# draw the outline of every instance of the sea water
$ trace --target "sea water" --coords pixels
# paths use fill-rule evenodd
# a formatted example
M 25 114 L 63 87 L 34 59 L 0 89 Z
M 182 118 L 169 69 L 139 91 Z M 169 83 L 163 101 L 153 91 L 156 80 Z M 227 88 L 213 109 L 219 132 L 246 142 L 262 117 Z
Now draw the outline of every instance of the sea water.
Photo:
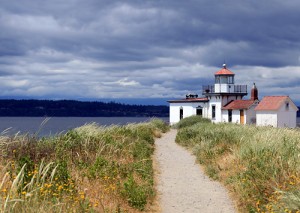
M 150 120 L 153 118 L 145 117 L 53 117 L 49 118 L 43 117 L 0 117 L 0 132 L 11 135 L 18 133 L 23 134 L 29 133 L 30 134 L 35 134 L 38 136 L 47 136 L 65 132 L 71 129 L 87 124 L 92 123 L 96 123 L 99 125 L 103 125 L 107 126 L 112 125 L 124 125 L 130 123 L 136 123 L 145 122 Z M 164 117 L 159 119 L 161 119 L 167 122 L 168 118 Z

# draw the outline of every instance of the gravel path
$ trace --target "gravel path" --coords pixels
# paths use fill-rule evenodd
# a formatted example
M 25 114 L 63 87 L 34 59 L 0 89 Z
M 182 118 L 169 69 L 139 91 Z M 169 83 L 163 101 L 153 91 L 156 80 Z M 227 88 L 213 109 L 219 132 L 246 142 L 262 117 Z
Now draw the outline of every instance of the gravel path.
M 192 213 L 227 213 L 236 212 L 233 207 L 232 203 L 229 199 L 227 191 L 217 182 L 210 180 L 202 171 L 199 165 L 195 164 L 196 158 L 186 150 L 175 143 L 175 139 L 177 131 L 172 129 L 171 131 L 163 135 L 163 137 L 156 140 L 155 144 L 156 144 L 155 158 L 158 172 L 156 177 L 157 181 L 158 196 L 160 208 L 163 213 L 191 212 Z

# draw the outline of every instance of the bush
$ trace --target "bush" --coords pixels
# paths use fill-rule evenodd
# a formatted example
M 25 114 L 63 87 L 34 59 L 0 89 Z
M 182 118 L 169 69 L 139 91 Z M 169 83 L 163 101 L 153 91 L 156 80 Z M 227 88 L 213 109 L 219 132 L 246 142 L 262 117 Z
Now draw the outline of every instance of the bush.
M 155 118 L 151 120 L 150 123 L 157 129 L 163 132 L 164 133 L 168 131 L 169 131 L 170 127 L 167 123 L 160 119 Z
M 191 126 L 197 123 L 211 123 L 211 120 L 210 120 L 206 118 L 204 118 L 200 116 L 194 115 L 196 116 L 191 116 L 183 119 L 178 122 L 175 126 L 175 127 L 179 129 Z
M 124 184 L 124 188 L 122 192 L 124 197 L 127 199 L 130 205 L 140 210 L 144 210 L 145 204 L 147 203 L 147 199 L 146 188 L 143 187 L 138 185 L 132 176 L 128 178 L 128 179 Z

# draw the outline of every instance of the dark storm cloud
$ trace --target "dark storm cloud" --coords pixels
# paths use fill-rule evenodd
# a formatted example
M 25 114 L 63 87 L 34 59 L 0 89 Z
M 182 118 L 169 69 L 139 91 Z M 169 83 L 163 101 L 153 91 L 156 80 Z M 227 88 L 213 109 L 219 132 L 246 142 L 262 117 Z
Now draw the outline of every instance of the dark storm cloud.
M 150 97 L 178 97 L 188 91 L 200 93 L 202 84 L 213 83 L 213 73 L 219 69 L 224 60 L 235 73 L 238 81 L 252 84 L 254 80 L 261 84 L 261 89 L 269 90 L 284 87 L 286 92 L 299 84 L 295 79 L 299 77 L 297 73 L 300 65 L 300 30 L 298 26 L 300 10 L 300 3 L 295 0 L 281 1 L 277 0 L 249 1 L 228 0 L 224 1 L 210 0 L 192 0 L 184 1 L 170 0 L 142 1 L 134 0 L 112 1 L 96 0 L 42 1 L 36 0 L 12 1 L 0 0 L 0 80 L 4 83 L 0 86 L 1 96 L 41 96 L 57 98 L 80 98 L 133 97 L 137 96 Z M 285 82 L 276 79 L 283 76 L 281 71 L 285 73 Z

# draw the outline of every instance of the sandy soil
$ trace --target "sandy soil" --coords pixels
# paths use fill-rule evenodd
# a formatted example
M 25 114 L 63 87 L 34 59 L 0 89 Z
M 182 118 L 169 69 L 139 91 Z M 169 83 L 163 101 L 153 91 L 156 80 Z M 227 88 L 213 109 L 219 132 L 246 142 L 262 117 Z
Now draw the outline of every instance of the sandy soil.
M 156 149 L 155 153 L 156 169 L 156 178 L 158 194 L 158 200 L 161 212 L 166 213 L 188 212 L 195 213 L 227 213 L 236 212 L 226 190 L 217 182 L 211 180 L 205 175 L 196 161 L 195 157 L 186 150 L 175 143 L 175 139 L 177 131 L 172 129 L 169 133 L 164 134 L 162 138 L 156 139 Z

